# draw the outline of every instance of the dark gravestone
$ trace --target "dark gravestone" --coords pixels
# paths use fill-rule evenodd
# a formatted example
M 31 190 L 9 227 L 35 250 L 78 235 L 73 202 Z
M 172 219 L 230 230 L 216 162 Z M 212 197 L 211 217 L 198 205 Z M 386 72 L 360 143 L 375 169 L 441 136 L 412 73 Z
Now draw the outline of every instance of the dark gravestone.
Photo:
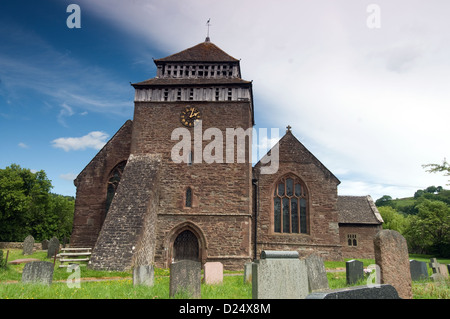
M 23 255 L 29 255 L 33 253 L 34 243 L 35 241 L 33 236 L 29 235 L 25 238 L 23 245 Z
M 428 271 L 427 267 L 426 262 L 423 262 L 415 260 L 410 260 L 410 265 L 411 279 L 414 281 L 419 280 L 428 279 Z
M 53 263 L 44 261 L 33 261 L 35 262 L 30 262 L 26 264 L 23 270 L 22 277 L 22 283 L 40 283 L 48 285 L 51 285 L 53 277 L 53 272 L 54 268 Z
M 345 288 L 312 293 L 307 296 L 306 299 L 401 299 L 398 294 L 395 288 L 391 285 L 384 284 L 379 287 L 374 287 L 370 288 L 366 286 L 358 286 Z
M 49 241 L 46 239 L 44 239 L 41 243 L 41 248 L 42 250 L 46 250 L 48 249 Z
M 201 298 L 201 263 L 196 261 L 188 260 L 181 260 L 170 265 L 170 288 L 169 293 L 171 298 L 178 293 L 186 293 L 188 297 L 195 298 Z
M 346 281 L 348 285 L 352 285 L 363 279 L 364 279 L 364 275 L 363 262 L 356 260 L 351 260 L 346 262 Z
M 310 255 L 305 260 L 307 268 L 308 279 L 309 289 L 310 292 L 320 290 L 329 289 L 329 285 L 325 268 L 324 263 L 322 258 L 316 255 Z
M 57 254 L 58 254 L 60 246 L 60 244 L 59 240 L 55 237 L 54 237 L 49 241 L 48 248 L 47 258 L 51 258 Z

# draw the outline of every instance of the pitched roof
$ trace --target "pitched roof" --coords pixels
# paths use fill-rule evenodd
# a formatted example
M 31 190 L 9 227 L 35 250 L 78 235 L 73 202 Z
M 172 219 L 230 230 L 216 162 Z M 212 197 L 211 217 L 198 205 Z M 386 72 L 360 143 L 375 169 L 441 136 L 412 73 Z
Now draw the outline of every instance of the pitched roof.
M 183 51 L 176 53 L 164 58 L 154 60 L 156 64 L 163 62 L 239 62 L 239 60 L 229 55 L 221 49 L 214 44 L 208 41 L 205 41 Z
M 178 85 L 182 86 L 197 85 L 195 86 L 202 85 L 230 85 L 234 84 L 241 85 L 243 84 L 248 85 L 252 83 L 251 81 L 246 81 L 242 79 L 238 78 L 188 78 L 190 79 L 182 78 L 160 78 L 156 77 L 144 81 L 131 84 L 135 87 L 138 86 L 157 86 Z
M 338 196 L 337 206 L 338 214 L 338 222 L 342 224 L 382 224 L 383 220 L 372 199 L 371 196 Z

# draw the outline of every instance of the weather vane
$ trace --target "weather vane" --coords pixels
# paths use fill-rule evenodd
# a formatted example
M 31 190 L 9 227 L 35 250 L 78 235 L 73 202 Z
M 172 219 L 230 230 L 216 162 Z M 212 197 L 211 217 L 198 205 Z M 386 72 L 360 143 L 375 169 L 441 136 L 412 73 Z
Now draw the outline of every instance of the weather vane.
M 211 19 L 209 18 L 206 24 L 207 26 L 207 36 L 205 41 L 208 42 L 210 41 L 209 32 L 210 24 L 211 26 L 210 21 Z

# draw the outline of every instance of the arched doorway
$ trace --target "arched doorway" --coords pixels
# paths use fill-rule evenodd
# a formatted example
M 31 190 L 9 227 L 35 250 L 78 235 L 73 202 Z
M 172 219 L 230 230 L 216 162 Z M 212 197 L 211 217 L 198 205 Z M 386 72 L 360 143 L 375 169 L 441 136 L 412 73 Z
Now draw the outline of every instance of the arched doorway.
M 196 235 L 189 230 L 184 230 L 177 236 L 173 244 L 173 260 L 176 262 L 182 260 L 188 260 L 199 261 L 199 243 Z

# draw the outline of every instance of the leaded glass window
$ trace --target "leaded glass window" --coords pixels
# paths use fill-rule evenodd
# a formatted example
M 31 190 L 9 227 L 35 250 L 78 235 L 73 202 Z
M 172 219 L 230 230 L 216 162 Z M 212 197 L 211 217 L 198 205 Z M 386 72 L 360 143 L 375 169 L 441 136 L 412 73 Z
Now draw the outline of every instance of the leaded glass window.
M 297 176 L 289 175 L 280 179 L 277 183 L 274 192 L 273 204 L 274 210 L 274 232 L 281 233 L 308 233 L 307 220 L 308 216 L 307 211 L 308 210 L 306 189 L 301 181 Z
M 107 190 L 106 207 L 106 211 L 107 213 L 109 209 L 116 191 L 121 179 L 126 163 L 126 161 L 120 163 L 111 171 L 110 176 L 108 180 Z

